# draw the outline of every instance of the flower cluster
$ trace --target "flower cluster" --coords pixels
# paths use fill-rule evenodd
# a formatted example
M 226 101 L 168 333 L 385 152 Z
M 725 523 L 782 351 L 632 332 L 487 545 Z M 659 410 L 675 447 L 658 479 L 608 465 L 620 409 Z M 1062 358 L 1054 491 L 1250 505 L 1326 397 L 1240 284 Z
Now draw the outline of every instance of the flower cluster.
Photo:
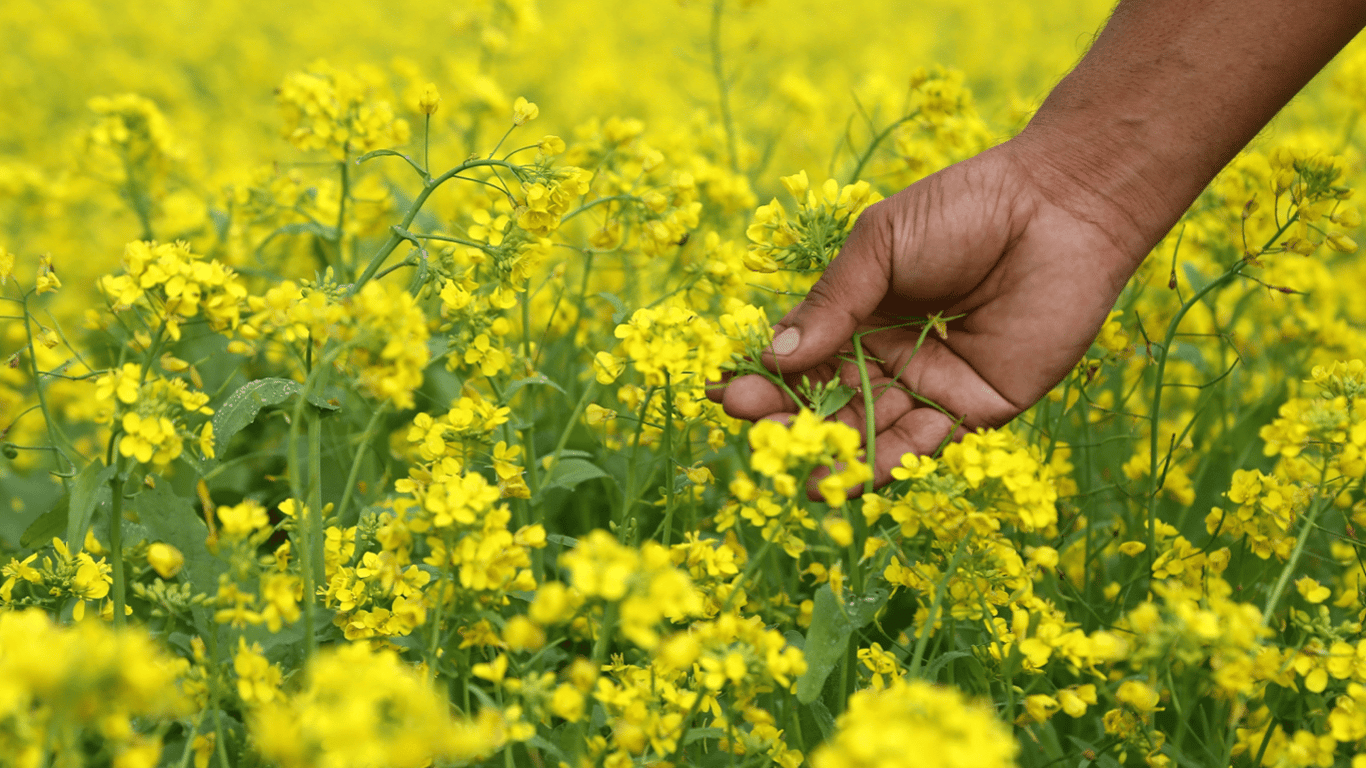
M 933 766 L 937 768 L 1002 768 L 1013 765 L 1018 747 L 1001 722 L 996 719 L 989 708 L 968 702 L 959 691 L 922 682 L 896 680 L 882 690 L 865 689 L 850 696 L 848 709 L 836 722 L 837 729 L 830 742 L 811 755 L 814 768 L 836 768 Z
M 177 685 L 186 664 L 155 645 L 145 632 L 134 630 L 115 631 L 96 621 L 84 621 L 68 627 L 55 624 L 43 610 L 0 611 L 0 678 L 5 681 L 5 695 L 0 706 L 0 751 L 7 766 L 82 764 L 87 741 L 97 743 L 119 768 L 152 768 L 160 763 L 163 742 L 157 726 L 188 714 L 191 702 Z
M 186 242 L 162 243 L 135 241 L 125 245 L 123 260 L 124 274 L 106 275 L 99 280 L 100 289 L 110 301 L 112 311 L 117 313 L 136 308 L 147 328 L 159 333 L 162 329 L 172 339 L 179 340 L 181 333 L 181 325 L 188 320 L 202 315 L 212 329 L 219 332 L 238 327 L 242 306 L 247 296 L 247 288 L 234 271 L 215 260 L 206 260 L 193 253 Z
M 324 61 L 317 61 L 304 71 L 292 73 L 280 84 L 276 95 L 285 123 L 285 137 L 301 151 L 324 150 L 337 159 L 344 160 L 348 155 L 406 143 L 409 137 L 408 121 L 396 117 L 390 102 L 372 97 L 379 84 L 376 71 L 353 72 L 336 68 Z
M 783 185 L 799 203 L 794 219 L 776 198 L 768 204 L 757 209 L 746 233 L 751 243 L 746 259 L 748 268 L 760 272 L 772 272 L 780 269 L 803 270 L 822 270 L 839 251 L 859 214 L 881 198 L 865 180 L 841 187 L 834 179 L 827 179 L 818 192 L 811 188 L 805 170 L 782 179 Z
M 419 768 L 435 760 L 467 761 L 490 754 L 507 740 L 505 723 L 496 709 L 486 709 L 474 718 L 452 718 L 445 700 L 416 669 L 402 662 L 392 650 L 372 651 L 366 644 L 348 644 L 324 653 L 306 669 L 306 682 L 296 694 L 264 702 L 253 710 L 250 723 L 260 755 L 286 768 L 304 768 L 320 765 L 361 768 L 376 765 Z
M 187 427 L 187 417 L 192 414 L 212 415 L 214 410 L 207 406 L 209 395 L 193 390 L 183 379 L 163 377 L 143 370 L 138 363 L 126 363 L 119 368 L 102 375 L 95 380 L 95 400 L 98 421 L 105 423 L 113 422 L 121 435 L 118 440 L 119 455 L 162 468 L 180 456 L 186 439 L 195 439 L 202 456 L 213 458 L 215 451 L 212 422 L 205 421 L 196 438 Z

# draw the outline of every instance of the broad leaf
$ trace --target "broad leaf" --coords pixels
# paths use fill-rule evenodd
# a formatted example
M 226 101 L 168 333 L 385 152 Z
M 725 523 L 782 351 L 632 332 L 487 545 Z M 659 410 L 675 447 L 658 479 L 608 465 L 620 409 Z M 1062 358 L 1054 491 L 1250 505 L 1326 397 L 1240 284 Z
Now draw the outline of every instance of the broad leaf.
M 82 550 L 86 533 L 94 516 L 95 511 L 101 503 L 108 504 L 111 498 L 108 482 L 113 476 L 116 470 L 116 466 L 105 466 L 98 460 L 90 463 L 78 474 L 72 485 L 66 524 L 66 542 L 73 555 Z
M 146 490 L 137 496 L 134 503 L 142 525 L 146 528 L 149 538 L 170 544 L 180 551 L 186 560 L 181 573 L 193 586 L 196 591 L 214 595 L 217 591 L 219 574 L 225 570 L 225 564 L 209 552 L 206 542 L 208 535 L 207 527 L 196 513 L 190 500 L 176 495 L 169 489 L 169 483 L 158 483 L 157 487 Z
M 571 490 L 581 483 L 589 480 L 609 476 L 606 472 L 591 462 L 577 458 L 561 458 L 552 467 L 544 482 L 543 489 L 557 487 Z
M 302 391 L 302 385 L 292 380 L 281 378 L 266 378 L 249 382 L 232 393 L 214 415 L 213 424 L 216 452 L 222 453 L 233 436 L 253 422 L 263 408 L 281 403 Z

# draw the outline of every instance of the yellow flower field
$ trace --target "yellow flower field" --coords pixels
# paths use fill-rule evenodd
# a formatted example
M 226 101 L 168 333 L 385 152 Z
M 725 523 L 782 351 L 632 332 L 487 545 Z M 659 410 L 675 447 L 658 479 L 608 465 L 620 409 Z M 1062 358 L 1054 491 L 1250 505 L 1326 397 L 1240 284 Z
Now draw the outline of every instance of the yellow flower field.
M 1366 561 L 1356 529 L 1366 524 L 1366 271 L 1358 257 L 1366 44 L 1352 44 L 1207 189 L 1138 270 L 1081 363 L 1044 399 L 1004 428 L 971 431 L 923 456 L 905 454 L 879 488 L 862 421 L 831 417 L 875 405 L 861 334 L 848 355 L 861 381 L 813 382 L 775 376 L 758 364 L 777 320 L 809 290 L 868 205 L 1016 134 L 1108 16 L 1110 0 L 865 2 L 738 0 L 637 3 L 476 0 L 454 3 L 5 0 L 0 10 L 0 481 L 0 759 L 4 768 L 625 766 L 1366 766 Z M 707 396 L 708 384 L 740 372 L 767 375 L 804 407 L 786 423 L 737 421 Z M 957 332 L 950 316 L 907 318 L 919 341 Z

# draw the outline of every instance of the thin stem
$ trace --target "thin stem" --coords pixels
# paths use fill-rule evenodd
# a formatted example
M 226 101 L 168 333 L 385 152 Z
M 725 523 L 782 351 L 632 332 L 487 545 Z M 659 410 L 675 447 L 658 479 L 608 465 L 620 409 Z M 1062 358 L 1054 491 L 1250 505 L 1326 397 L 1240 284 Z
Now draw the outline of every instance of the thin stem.
M 640 449 L 640 440 L 646 420 L 646 414 L 650 402 L 656 390 L 654 386 L 646 392 L 639 409 L 636 430 L 635 430 L 631 456 L 628 461 L 627 480 L 626 487 L 623 491 L 623 504 L 620 525 L 624 526 L 635 500 L 637 459 Z M 618 531 L 618 538 L 622 532 Z
M 342 498 L 337 508 L 337 520 L 346 521 L 345 515 L 356 486 L 361 465 L 367 446 L 374 435 L 380 420 L 387 410 L 387 403 L 382 402 L 374 411 L 362 435 L 347 478 Z
M 1249 262 L 1242 258 L 1220 276 L 1207 284 L 1181 305 L 1169 324 L 1157 356 L 1153 402 L 1150 415 L 1150 441 L 1149 492 L 1147 502 L 1147 539 L 1148 569 L 1151 576 L 1156 557 L 1156 523 L 1158 494 L 1160 490 L 1158 468 L 1159 429 L 1164 373 L 1171 346 L 1177 335 L 1178 327 L 1188 312 L 1207 295 L 1225 285 L 1238 275 Z M 1286 217 L 1286 221 L 1268 240 L 1263 251 L 1274 243 L 1298 217 L 1298 213 Z
M 943 574 L 943 578 L 936 587 L 935 594 L 924 624 L 920 631 L 912 658 L 908 666 L 910 673 L 918 676 L 920 672 L 920 665 L 932 630 L 948 587 L 948 583 L 964 555 L 971 536 L 969 531 L 960 541 Z
M 597 383 L 595 379 L 589 382 L 570 416 L 568 421 L 557 442 L 550 463 L 550 471 L 552 471 L 562 452 L 566 446 L 572 432 L 577 425 L 577 421 L 596 391 Z
M 126 588 L 126 578 L 124 566 L 122 529 L 124 482 L 122 474 L 122 457 L 117 457 L 114 464 L 115 471 L 109 482 L 111 493 L 110 534 L 110 556 L 112 567 L 113 624 L 117 628 L 122 628 L 125 624 Z M 110 438 L 112 446 L 117 434 Z M 74 546 L 79 544 L 72 542 L 67 543 Z
M 392 227 L 389 238 L 382 244 L 365 269 L 352 285 L 348 295 L 354 295 L 373 277 L 390 254 L 407 238 L 403 234 L 412 223 L 432 193 L 443 184 L 463 172 L 475 167 L 506 167 L 516 175 L 521 167 L 503 161 L 490 159 L 472 159 L 462 163 L 425 183 L 422 190 L 414 200 L 398 226 Z
M 423 156 L 422 171 L 424 179 L 430 178 L 429 147 L 431 114 L 429 113 L 424 115 L 423 150 Z
M 1268 599 L 1264 609 L 1261 623 L 1263 627 L 1267 626 L 1278 601 L 1285 590 L 1302 554 L 1310 533 L 1314 530 L 1319 515 L 1328 504 L 1327 500 L 1317 497 L 1298 537 L 1290 558 L 1286 563 Z M 1318 489 L 1322 495 L 1328 464 L 1326 458 Z
M 343 147 L 344 156 L 340 164 L 340 189 L 337 218 L 335 228 L 337 255 L 337 262 L 338 278 L 344 280 L 350 273 L 351 269 L 345 258 L 344 251 L 344 242 L 345 238 L 344 229 L 347 200 L 349 193 L 349 141 Z
M 616 201 L 640 201 L 637 196 L 630 194 L 620 194 L 597 198 L 580 206 L 564 215 L 561 220 L 562 224 L 590 209 L 596 206 Z
M 721 46 L 721 25 L 724 6 L 724 0 L 714 0 L 710 31 L 710 45 L 712 57 L 713 74 L 717 84 L 719 105 L 726 136 L 731 169 L 734 173 L 739 173 L 736 131 L 729 101 L 729 90 L 725 79 Z
M 39 406 L 43 413 L 49 439 L 54 447 L 56 455 L 65 460 L 67 467 L 63 469 L 58 461 L 58 473 L 62 478 L 63 487 L 66 487 L 68 482 L 67 474 L 75 470 L 74 464 L 59 447 L 64 442 L 69 446 L 70 442 L 57 426 L 51 414 L 37 364 L 31 318 L 28 308 L 28 294 L 25 294 L 22 302 L 23 314 L 31 372 L 34 378 L 35 388 Z M 58 441 L 59 433 L 63 439 Z
M 664 396 L 665 422 L 663 434 L 663 441 L 666 507 L 663 523 L 663 531 L 662 544 L 667 549 L 671 543 L 672 524 L 675 504 L 674 481 L 673 440 L 673 398 L 669 374 L 666 372 Z
M 325 578 L 324 565 L 322 522 L 321 465 L 321 414 L 315 411 L 308 416 L 308 428 L 309 494 L 306 520 L 299 520 L 307 532 L 306 545 L 310 551 L 311 566 L 310 571 L 312 582 L 316 585 L 324 583 Z M 308 630 L 307 644 L 310 648 L 310 656 L 316 649 L 316 638 L 313 632 L 316 624 Z M 307 606 L 315 606 L 314 594 L 309 594 Z
M 878 146 L 889 136 L 894 129 L 918 116 L 920 111 L 918 107 L 912 112 L 888 125 L 884 130 L 874 136 L 868 147 L 859 159 L 848 179 L 847 184 L 852 184 L 858 181 L 860 174 Z
M 534 393 L 528 391 L 525 396 L 532 401 L 531 418 L 528 419 L 526 428 L 523 432 L 524 448 L 526 455 L 526 473 L 529 493 L 534 499 L 539 489 L 539 482 L 536 451 Z M 521 295 L 522 343 L 523 358 L 528 362 L 532 360 L 530 334 L 530 293 L 524 291 Z M 524 524 L 528 521 L 520 521 Z

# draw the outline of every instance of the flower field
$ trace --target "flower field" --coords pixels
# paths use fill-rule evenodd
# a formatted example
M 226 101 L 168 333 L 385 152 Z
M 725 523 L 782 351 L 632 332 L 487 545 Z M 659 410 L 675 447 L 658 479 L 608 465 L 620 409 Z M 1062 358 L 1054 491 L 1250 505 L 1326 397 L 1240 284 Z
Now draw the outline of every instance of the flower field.
M 924 409 L 941 406 L 903 384 L 871 386 L 863 333 L 847 351 L 853 376 L 824 382 L 771 373 L 760 364 L 776 323 L 811 288 L 868 205 L 1014 136 L 1106 19 L 1111 0 L 863 2 L 725 0 L 655 3 L 471 0 L 454 3 L 7 0 L 0 7 L 0 583 L 0 768 L 417 768 L 431 766 L 780 766 L 787 768 L 1066 766 L 1366 766 L 1366 403 L 1366 268 L 1358 258 L 1366 45 L 1354 42 L 1211 184 L 1134 275 L 1084 358 L 1044 399 L 1000 429 L 963 430 L 927 455 L 869 456 L 876 400 L 894 386 Z M 803 406 L 793 418 L 747 423 L 723 411 L 715 383 L 740 374 L 766 375 Z M 949 315 L 905 318 L 920 343 L 962 332 Z

